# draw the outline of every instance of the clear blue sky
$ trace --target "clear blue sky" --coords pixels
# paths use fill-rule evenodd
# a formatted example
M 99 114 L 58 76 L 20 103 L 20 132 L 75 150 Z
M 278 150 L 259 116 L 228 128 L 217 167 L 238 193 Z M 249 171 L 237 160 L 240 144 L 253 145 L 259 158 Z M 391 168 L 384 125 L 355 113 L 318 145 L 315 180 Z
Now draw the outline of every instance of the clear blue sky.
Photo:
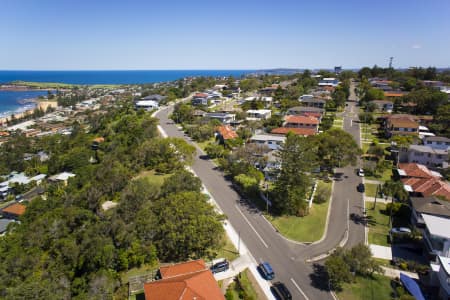
M 126 0 L 121 1 L 77 0 L 0 0 L 0 69 L 50 70 L 125 69 L 253 69 L 283 67 L 300 68 L 328 68 L 339 64 L 346 68 L 377 65 L 387 66 L 389 57 L 394 56 L 394 67 L 425 66 L 450 67 L 450 0 L 386 0 L 370 1 L 360 0 L 282 1 L 234 1 L 187 1 Z

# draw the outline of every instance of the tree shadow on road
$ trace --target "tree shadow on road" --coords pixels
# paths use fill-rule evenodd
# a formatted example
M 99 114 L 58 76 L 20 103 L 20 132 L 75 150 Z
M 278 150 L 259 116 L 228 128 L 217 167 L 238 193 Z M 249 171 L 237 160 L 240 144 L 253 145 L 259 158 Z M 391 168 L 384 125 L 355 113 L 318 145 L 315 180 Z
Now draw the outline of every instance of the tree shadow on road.
M 324 266 L 316 263 L 314 264 L 313 265 L 313 272 L 309 276 L 311 280 L 311 285 L 314 287 L 323 291 L 329 291 L 328 277 Z

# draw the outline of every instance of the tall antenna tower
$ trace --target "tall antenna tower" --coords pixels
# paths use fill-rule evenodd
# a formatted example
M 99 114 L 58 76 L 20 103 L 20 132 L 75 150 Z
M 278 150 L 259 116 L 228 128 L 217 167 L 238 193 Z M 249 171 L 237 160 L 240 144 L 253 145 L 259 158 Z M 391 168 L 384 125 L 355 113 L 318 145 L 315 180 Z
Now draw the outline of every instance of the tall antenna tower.
M 389 66 L 390 70 L 392 68 L 392 64 L 394 57 L 390 57 Z

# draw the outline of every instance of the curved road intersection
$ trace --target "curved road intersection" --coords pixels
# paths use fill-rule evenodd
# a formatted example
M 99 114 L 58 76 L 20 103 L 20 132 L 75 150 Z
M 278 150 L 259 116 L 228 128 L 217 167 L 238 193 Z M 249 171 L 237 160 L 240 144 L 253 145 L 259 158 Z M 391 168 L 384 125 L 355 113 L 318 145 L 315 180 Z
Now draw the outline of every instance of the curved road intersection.
M 258 210 L 247 205 L 233 188 L 231 184 L 215 166 L 212 162 L 201 158 L 201 154 L 197 151 L 192 168 L 211 194 L 231 224 L 239 233 L 242 240 L 257 261 L 269 261 L 276 273 L 276 279 L 285 283 L 291 291 L 294 299 L 333 299 L 328 289 L 328 284 L 319 276 L 320 266 L 305 261 L 329 252 L 341 243 L 346 242 L 344 247 L 350 247 L 364 241 L 364 226 L 349 221 L 349 214 L 354 213 L 362 216 L 364 202 L 361 194 L 356 191 L 356 185 L 362 181 L 355 173 L 352 167 L 344 168 L 344 180 L 335 182 L 330 210 L 328 225 L 325 238 L 317 243 L 306 245 L 289 241 L 280 235 L 263 216 Z M 160 120 L 160 125 L 168 136 L 183 138 L 192 143 L 190 139 L 184 135 L 168 117 L 173 109 L 173 105 L 160 110 L 155 116 Z M 343 115 L 344 119 L 344 130 L 352 134 L 356 141 L 360 142 L 359 124 L 353 121 L 358 119 L 354 102 L 349 102 Z M 356 96 L 352 94 L 350 99 Z

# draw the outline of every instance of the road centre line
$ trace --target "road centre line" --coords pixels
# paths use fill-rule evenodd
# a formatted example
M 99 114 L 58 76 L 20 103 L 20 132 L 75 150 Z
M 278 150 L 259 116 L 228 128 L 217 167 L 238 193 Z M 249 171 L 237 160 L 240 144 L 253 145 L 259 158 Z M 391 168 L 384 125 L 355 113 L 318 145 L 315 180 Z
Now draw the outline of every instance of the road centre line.
M 255 233 L 260 240 L 267 249 L 268 247 L 268 246 L 264 240 L 256 230 L 247 218 L 242 212 L 236 204 L 235 206 L 236 208 L 250 227 Z
M 290 279 L 291 281 L 300 292 L 305 299 L 308 300 L 309 300 L 309 299 L 299 286 L 295 281 L 293 278 Z

